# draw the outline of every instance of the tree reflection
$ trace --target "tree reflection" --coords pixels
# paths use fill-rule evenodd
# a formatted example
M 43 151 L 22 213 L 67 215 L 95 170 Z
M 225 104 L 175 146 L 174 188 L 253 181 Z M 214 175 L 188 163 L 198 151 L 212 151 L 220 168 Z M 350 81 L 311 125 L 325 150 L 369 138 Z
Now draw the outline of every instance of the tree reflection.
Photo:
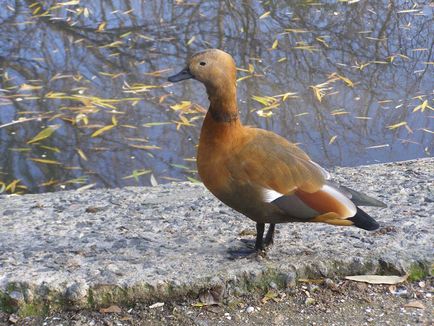
M 300 145 L 316 160 L 326 165 L 351 165 L 422 157 L 431 151 L 432 139 L 429 111 L 412 113 L 414 107 L 432 96 L 432 52 L 433 48 L 432 13 L 428 0 L 411 6 L 405 1 L 362 1 L 352 4 L 324 1 L 313 7 L 309 1 L 281 1 L 257 2 L 251 1 L 140 1 L 136 0 L 79 2 L 75 5 L 63 5 L 57 1 L 7 0 L 0 10 L 0 64 L 1 70 L 0 125 L 24 117 L 37 119 L 0 128 L 0 181 L 21 179 L 31 192 L 57 190 L 62 184 L 68 188 L 83 186 L 74 179 L 85 176 L 85 182 L 107 187 L 149 184 L 149 175 L 126 179 L 134 170 L 151 169 L 160 183 L 175 178 L 184 180 L 189 176 L 196 178 L 194 173 L 171 164 L 184 165 L 195 170 L 194 162 L 183 160 L 194 156 L 203 113 L 181 114 L 189 119 L 195 116 L 194 125 L 177 127 L 173 123 L 147 128 L 142 125 L 151 122 L 171 122 L 180 120 L 180 114 L 169 106 L 186 99 L 206 106 L 207 100 L 202 87 L 193 82 L 170 86 L 165 80 L 167 69 L 180 70 L 190 54 L 207 47 L 219 47 L 233 54 L 239 67 L 255 71 L 239 73 L 248 78 L 239 82 L 240 109 L 245 123 L 273 130 Z M 259 117 L 256 112 L 261 106 L 250 96 L 276 95 L 296 91 L 299 98 L 283 101 L 270 118 Z M 328 82 L 333 72 L 354 82 L 354 88 L 340 80 L 327 84 L 330 88 L 320 102 L 310 87 Z M 118 102 L 111 108 L 77 100 L 77 96 L 117 99 L 138 96 L 140 100 Z M 62 127 L 51 137 L 36 145 L 26 144 L 42 127 L 58 123 Z M 113 115 L 120 123 L 99 137 L 90 137 L 94 131 L 111 123 Z M 125 92 L 134 84 L 159 86 L 136 94 Z M 40 157 L 59 161 L 62 165 L 39 164 L 29 159 Z M 160 146 L 159 150 L 133 148 L 131 144 Z M 386 127 L 403 121 L 409 126 L 391 130 Z M 88 125 L 76 120 L 81 111 L 88 119 Z M 64 98 L 47 98 L 47 94 L 64 93 Z M 374 149 L 368 147 L 382 144 L 390 146 Z M 52 180 L 52 185 L 40 186 Z

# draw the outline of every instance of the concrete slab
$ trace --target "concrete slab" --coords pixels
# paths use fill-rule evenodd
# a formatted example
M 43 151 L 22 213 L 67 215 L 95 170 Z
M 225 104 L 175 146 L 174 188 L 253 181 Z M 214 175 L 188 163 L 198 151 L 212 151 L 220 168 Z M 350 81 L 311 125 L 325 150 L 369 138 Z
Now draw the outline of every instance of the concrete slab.
M 174 300 L 182 296 L 196 295 L 202 290 L 218 286 L 229 295 L 267 288 L 271 281 L 280 287 L 289 286 L 298 278 L 336 277 L 358 274 L 409 274 L 413 278 L 424 277 L 432 272 L 433 251 L 434 173 L 434 158 L 411 161 L 349 168 L 339 168 L 334 171 L 335 179 L 386 202 L 390 207 L 383 209 L 365 209 L 381 223 L 381 230 L 370 232 L 351 227 L 336 227 L 318 224 L 292 224 L 278 225 L 275 245 L 269 253 L 268 258 L 261 261 L 233 258 L 247 247 L 242 240 L 253 241 L 255 229 L 254 223 L 220 203 L 201 185 L 178 183 L 146 188 L 101 189 L 82 192 L 70 191 L 32 195 L 0 197 L 0 310 L 17 311 L 22 315 L 34 315 L 56 310 L 73 308 L 94 308 L 111 303 L 129 303 L 137 301 Z

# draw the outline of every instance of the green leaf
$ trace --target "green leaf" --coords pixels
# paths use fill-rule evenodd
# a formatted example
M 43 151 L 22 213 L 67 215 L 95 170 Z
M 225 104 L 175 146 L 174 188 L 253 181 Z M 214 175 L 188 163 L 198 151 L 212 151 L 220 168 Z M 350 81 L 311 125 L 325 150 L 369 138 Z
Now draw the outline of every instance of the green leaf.
M 152 171 L 150 170 L 133 170 L 133 173 L 131 175 L 123 177 L 122 179 L 128 179 L 133 178 L 137 181 L 136 182 L 140 181 L 138 179 L 139 176 L 150 173 Z
M 53 126 L 48 126 L 48 127 L 44 129 L 35 136 L 30 140 L 27 143 L 27 144 L 31 144 L 42 140 L 47 138 L 51 136 L 54 132 L 56 130 L 61 126 L 58 125 L 51 125 Z

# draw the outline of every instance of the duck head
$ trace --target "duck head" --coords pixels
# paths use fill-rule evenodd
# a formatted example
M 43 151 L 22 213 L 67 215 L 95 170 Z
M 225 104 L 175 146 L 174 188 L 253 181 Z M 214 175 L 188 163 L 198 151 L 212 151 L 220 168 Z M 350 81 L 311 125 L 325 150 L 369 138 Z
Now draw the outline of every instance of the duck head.
M 189 60 L 186 68 L 167 79 L 171 82 L 176 82 L 192 78 L 202 82 L 206 87 L 209 94 L 219 92 L 219 90 L 226 89 L 230 87 L 234 88 L 236 84 L 236 68 L 235 63 L 231 55 L 219 49 L 209 49 L 194 54 Z

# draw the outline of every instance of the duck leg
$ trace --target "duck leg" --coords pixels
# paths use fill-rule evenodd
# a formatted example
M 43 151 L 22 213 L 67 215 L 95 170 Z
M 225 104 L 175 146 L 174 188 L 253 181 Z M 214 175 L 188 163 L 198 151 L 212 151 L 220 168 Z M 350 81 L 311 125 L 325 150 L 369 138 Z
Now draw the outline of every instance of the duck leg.
M 274 223 L 270 223 L 265 239 L 265 248 L 267 248 L 274 244 L 274 237 L 275 225 Z
M 256 223 L 256 228 L 257 232 L 256 236 L 255 251 L 258 252 L 264 250 L 263 237 L 265 226 L 265 224 L 263 223 Z
M 273 239 L 275 224 L 271 224 L 266 235 L 265 240 L 265 246 L 264 243 L 264 239 L 265 223 L 256 223 L 256 240 L 254 249 L 254 253 L 250 250 L 253 249 L 249 246 L 250 248 L 247 253 L 245 249 L 237 250 L 232 250 L 232 249 L 228 251 L 231 259 L 243 258 L 252 259 L 258 259 L 266 257 L 266 251 L 267 247 L 273 243 Z M 241 240 L 244 242 L 246 241 Z

